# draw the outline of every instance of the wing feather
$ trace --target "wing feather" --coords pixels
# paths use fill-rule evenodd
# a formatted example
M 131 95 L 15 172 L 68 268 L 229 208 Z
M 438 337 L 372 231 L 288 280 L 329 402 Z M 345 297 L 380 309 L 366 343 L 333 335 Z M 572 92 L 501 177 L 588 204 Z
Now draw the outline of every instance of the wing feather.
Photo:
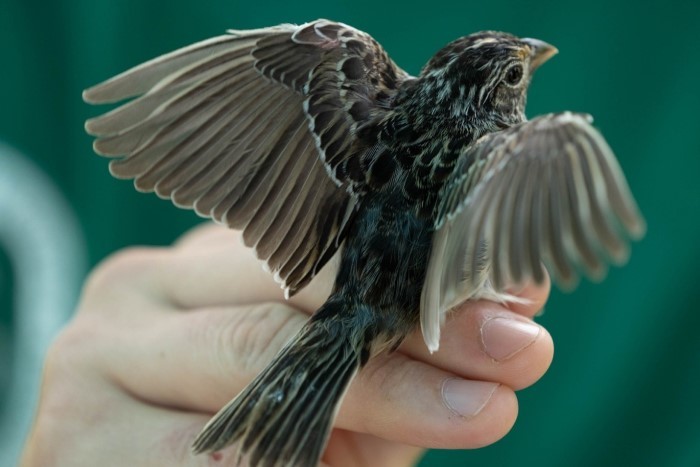
M 234 31 L 169 53 L 133 68 L 84 92 L 84 99 L 92 104 L 134 99 L 85 123 L 87 132 L 96 136 L 95 151 L 111 158 L 110 169 L 115 177 L 133 179 L 137 189 L 171 199 L 177 206 L 193 209 L 200 215 L 242 230 L 245 243 L 253 247 L 290 294 L 304 286 L 339 248 L 360 204 L 364 177 L 347 178 L 347 171 L 337 171 L 375 144 L 358 140 L 353 132 L 357 125 L 382 116 L 386 109 L 377 103 L 376 95 L 392 95 L 400 81 L 409 77 L 388 58 L 380 45 L 369 36 L 346 25 L 321 19 L 301 26 L 288 25 L 245 31 Z M 358 113 L 349 111 L 359 101 L 366 111 Z
M 178 72 L 192 63 L 199 61 L 222 50 L 229 50 L 231 43 L 235 41 L 235 37 L 230 35 L 225 35 L 216 37 L 188 46 L 146 62 L 85 91 L 82 96 L 86 102 L 96 104 L 115 102 L 146 93 L 155 87 L 165 77 Z
M 421 323 L 425 340 L 431 350 L 438 349 L 440 324 L 444 311 L 462 300 L 481 297 L 509 300 L 516 299 L 505 292 L 507 286 L 532 280 L 540 284 L 545 278 L 541 263 L 547 267 L 556 282 L 565 287 L 575 286 L 581 273 L 597 281 L 605 275 L 607 262 L 623 263 L 628 256 L 628 239 L 637 239 L 644 233 L 645 225 L 614 155 L 603 138 L 590 124 L 590 117 L 569 112 L 544 116 L 500 132 L 487 135 L 464 149 L 454 171 L 442 189 L 436 211 L 434 240 L 421 302 Z

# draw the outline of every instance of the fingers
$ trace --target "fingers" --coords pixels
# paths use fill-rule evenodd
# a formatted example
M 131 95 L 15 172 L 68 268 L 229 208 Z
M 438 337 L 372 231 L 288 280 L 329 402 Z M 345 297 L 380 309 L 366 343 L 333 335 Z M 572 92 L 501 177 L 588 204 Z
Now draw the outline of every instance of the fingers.
M 110 367 L 109 376 L 127 391 L 150 403 L 186 410 L 214 413 L 239 392 L 268 364 L 288 340 L 292 338 L 308 319 L 306 314 L 282 304 L 269 303 L 251 306 L 210 308 L 187 313 L 174 313 L 160 318 L 156 326 L 136 327 L 129 333 L 129 345 L 121 345 L 115 335 L 103 339 L 107 347 L 99 353 L 105 361 L 101 366 Z
M 546 330 L 530 320 L 542 308 L 549 294 L 550 283 L 548 276 L 541 286 L 531 284 L 515 292 L 528 303 L 514 303 L 506 307 L 495 303 L 483 301 L 466 303 L 448 317 L 449 325 L 444 327 L 439 352 L 429 354 L 419 331 L 408 337 L 401 350 L 414 358 L 467 378 L 498 381 L 515 389 L 527 387 L 540 378 L 550 365 L 553 353 L 552 339 Z M 243 246 L 234 232 L 215 226 L 207 226 L 196 231 L 188 237 L 193 242 L 205 240 L 210 248 L 204 251 L 196 248 L 191 252 L 183 251 L 169 269 L 173 283 L 170 290 L 178 296 L 179 302 L 188 306 L 209 306 L 232 300 L 238 303 L 253 303 L 257 301 L 282 300 L 279 288 L 259 265 L 251 250 Z M 312 312 L 321 304 L 327 295 L 333 272 L 333 264 L 324 271 L 326 277 L 314 282 L 288 303 Z M 176 286 L 173 282 L 200 268 L 196 274 L 206 278 L 195 281 L 211 287 L 211 291 Z M 226 287 L 222 280 L 231 280 L 235 276 L 237 285 L 246 280 L 242 287 Z
M 196 412 L 214 413 L 246 385 L 309 318 L 289 305 L 299 305 L 312 312 L 326 298 L 333 275 L 332 266 L 325 273 L 327 283 L 314 281 L 308 289 L 284 304 L 281 291 L 248 248 L 244 247 L 235 233 L 208 225 L 183 238 L 166 256 L 155 250 L 151 259 L 140 265 L 142 254 L 124 255 L 92 280 L 94 287 L 112 284 L 121 273 L 137 284 L 148 284 L 144 297 L 125 306 L 123 299 L 117 312 L 102 313 L 118 321 L 83 336 L 100 341 L 91 357 L 100 361 L 98 367 L 111 369 L 107 376 L 131 394 L 148 403 Z M 495 441 L 507 432 L 518 414 L 513 388 L 525 387 L 540 377 L 551 362 L 552 344 L 548 332 L 529 321 L 547 297 L 548 283 L 543 287 L 527 287 L 519 293 L 533 300 L 531 304 L 508 309 L 496 304 L 473 301 L 451 316 L 442 338 L 440 351 L 430 356 L 419 334 L 409 336 L 400 352 L 372 359 L 350 387 L 337 421 L 339 427 L 405 443 L 433 447 L 476 447 Z M 172 304 L 190 313 L 171 313 Z M 115 301 L 108 299 L 102 303 L 105 310 Z
M 184 466 L 201 467 L 213 465 L 209 456 L 197 456 L 191 450 L 191 442 L 208 418 L 207 415 L 178 412 L 141 403 L 128 398 L 126 394 L 119 394 L 110 407 L 92 407 L 92 413 L 109 419 L 97 430 L 91 430 L 87 427 L 82 430 L 83 435 L 80 443 L 73 443 L 77 450 L 70 459 L 101 459 L 96 465 L 107 466 L 121 466 L 130 465 L 137 466 Z M 234 457 L 232 450 L 226 450 L 217 454 L 217 460 L 224 461 L 221 465 L 233 465 Z M 65 465 L 76 465 L 71 462 Z M 120 436 L 112 436 L 116 432 Z M 85 440 L 86 435 L 90 440 Z
M 421 456 L 425 453 L 425 449 L 420 447 L 390 441 L 366 434 L 335 428 L 327 445 L 319 467 L 366 466 L 401 467 L 416 465 Z
M 206 224 L 178 242 L 178 252 L 157 260 L 166 263 L 158 269 L 166 278 L 160 281 L 183 307 L 208 307 L 206 312 L 190 317 L 166 318 L 167 327 L 160 321 L 152 326 L 144 322 L 129 332 L 129 341 L 118 344 L 121 348 L 107 355 L 123 355 L 123 367 L 117 367 L 118 373 L 135 376 L 132 384 L 125 382 L 133 391 L 143 391 L 144 397 L 167 396 L 163 403 L 178 404 L 203 410 L 212 410 L 218 407 L 196 405 L 198 401 L 210 399 L 185 398 L 183 394 L 191 394 L 228 386 L 225 382 L 237 378 L 223 368 L 235 368 L 237 363 L 243 362 L 242 381 L 248 382 L 265 365 L 249 365 L 250 355 L 259 355 L 262 360 L 271 359 L 275 352 L 262 345 L 240 352 L 251 338 L 247 335 L 259 324 L 254 340 L 264 343 L 277 342 L 281 346 L 307 318 L 287 306 L 303 301 L 307 311 L 312 311 L 324 298 L 313 283 L 302 295 L 284 304 L 279 288 L 259 266 L 259 262 L 232 231 L 210 224 Z M 408 337 L 401 350 L 412 357 L 465 378 L 496 381 L 515 389 L 527 387 L 540 378 L 551 362 L 554 347 L 547 331 L 529 319 L 541 308 L 550 289 L 547 283 L 540 287 L 528 286 L 518 293 L 532 301 L 529 305 L 518 305 L 513 312 L 492 302 L 469 302 L 448 317 L 449 325 L 444 327 L 440 350 L 434 354 L 429 354 L 419 331 Z M 195 378 L 186 384 L 159 385 L 159 382 L 189 380 L 186 375 L 202 356 L 200 349 L 213 348 L 207 340 L 220 344 L 214 347 L 213 354 L 205 356 L 212 363 L 201 368 L 212 368 L 210 374 L 201 377 L 213 384 L 205 384 L 203 389 L 193 387 L 200 383 Z M 149 367 L 138 373 L 131 363 L 156 345 L 163 347 L 163 356 L 181 364 L 166 365 L 169 370 Z M 136 304 L 130 308 L 142 321 L 148 308 Z M 289 326 L 289 333 L 275 341 L 275 333 L 280 326 Z M 136 264 L 132 267 L 142 275 L 148 275 L 147 266 Z M 280 300 L 279 306 L 273 306 L 270 297 L 276 295 Z M 140 327 L 144 329 L 144 339 L 136 339 Z M 216 337 L 208 329 L 221 329 Z M 151 327 L 157 327 L 158 333 L 149 332 Z M 147 374 L 159 374 L 157 378 L 149 378 Z M 241 389 L 241 384 L 225 397 Z M 262 324 L 269 319 L 267 330 Z
M 509 310 L 497 304 L 483 301 L 468 303 L 448 318 L 448 325 L 444 326 L 439 350 L 431 355 L 427 349 L 419 330 L 408 336 L 400 350 L 415 359 L 430 363 L 438 367 L 466 378 L 500 382 L 516 390 L 529 386 L 541 378 L 551 363 L 553 356 L 553 341 L 547 330 L 528 318 Z
M 487 301 L 474 301 L 464 303 L 446 317 L 447 325 L 443 326 L 439 350 L 430 355 L 419 330 L 408 336 L 400 350 L 413 357 L 464 377 L 492 381 L 498 381 L 517 390 L 532 385 L 546 372 L 553 358 L 553 341 L 547 330 L 531 320 L 542 308 L 549 295 L 550 285 L 548 275 L 545 283 L 539 286 L 530 284 L 516 292 L 519 297 L 525 298 L 527 302 L 504 305 Z
M 243 245 L 240 233 L 214 224 L 204 224 L 181 238 L 178 242 L 178 254 L 172 256 L 163 279 L 164 293 L 183 308 L 194 308 L 272 301 L 285 302 L 280 285 L 274 281 L 271 274 L 263 269 L 263 262 L 257 259 L 253 250 Z M 337 264 L 337 255 L 321 271 L 308 286 L 287 302 L 292 305 L 311 313 L 321 306 L 329 294 L 334 281 Z M 531 318 L 540 311 L 548 296 L 551 286 L 549 276 L 545 274 L 545 282 L 538 286 L 532 284 L 512 293 L 529 300 L 529 303 L 514 303 L 509 305 L 510 310 Z
M 36 452 L 63 452 L 66 459 L 105 459 L 105 448 L 118 465 L 209 465 L 222 459 L 190 455 L 189 445 L 206 420 L 256 376 L 307 320 L 309 314 L 324 301 L 334 277 L 332 263 L 307 289 L 286 303 L 279 288 L 235 232 L 207 224 L 181 239 L 173 249 L 130 249 L 111 258 L 88 281 L 78 315 L 59 344 L 61 358 L 47 361 L 45 388 L 37 426 L 54 428 L 50 443 L 40 430 L 31 437 Z M 528 306 L 503 307 L 483 302 L 469 303 L 451 317 L 437 354 L 428 355 L 419 334 L 409 336 L 401 351 L 372 358 L 351 385 L 339 413 L 334 434 L 324 458 L 332 465 L 343 465 L 332 454 L 355 444 L 337 441 L 343 432 L 366 448 L 374 461 L 382 451 L 387 459 L 412 459 L 420 452 L 397 443 L 440 448 L 478 447 L 496 441 L 509 430 L 517 414 L 517 403 L 512 388 L 525 387 L 540 376 L 551 360 L 551 339 L 544 329 L 530 326 L 530 319 L 545 301 L 549 288 L 528 287 L 518 293 L 533 300 Z M 231 456 L 228 449 L 215 456 Z M 388 460 L 380 465 L 395 465 Z
M 278 304 L 267 304 L 249 308 L 214 308 L 188 313 L 175 313 L 160 322 L 157 332 L 143 333 L 136 329 L 130 333 L 128 347 L 111 348 L 97 353 L 112 358 L 110 376 L 129 393 L 134 394 L 141 400 L 157 405 L 192 411 L 213 413 L 226 403 L 260 372 L 307 320 L 306 314 Z M 509 430 L 517 415 L 517 406 L 512 388 L 511 367 L 504 365 L 488 368 L 490 378 L 480 381 L 464 377 L 463 373 L 484 371 L 477 367 L 490 365 L 491 361 L 479 355 L 473 363 L 477 369 L 464 366 L 457 373 L 397 352 L 374 357 L 359 373 L 349 390 L 337 419 L 337 426 L 408 444 L 439 448 L 475 447 L 494 442 Z
M 466 378 L 481 379 L 489 381 L 498 381 L 516 390 L 528 387 L 541 378 L 549 367 L 553 358 L 553 343 L 550 333 L 531 319 L 542 309 L 548 297 L 551 286 L 549 276 L 545 274 L 545 281 L 542 285 L 529 284 L 512 293 L 527 300 L 522 303 L 511 303 L 507 306 L 487 301 L 465 302 L 446 318 L 448 325 L 443 326 L 439 350 L 433 354 L 429 353 L 419 329 L 408 336 L 400 350 L 418 360 L 427 362 Z
M 393 355 L 381 355 L 371 360 L 352 384 L 341 407 L 336 424 L 349 430 L 367 432 L 382 438 L 432 448 L 475 448 L 492 443 L 504 436 L 511 428 L 517 415 L 517 400 L 512 390 L 502 384 L 464 379 L 428 364 L 397 353 Z
M 129 323 L 129 333 L 110 325 L 97 332 L 93 327 L 86 329 L 84 340 L 99 340 L 93 357 L 100 360 L 100 366 L 111 368 L 110 376 L 129 391 L 152 403 L 205 412 L 214 412 L 253 379 L 307 321 L 307 315 L 283 304 L 267 303 L 249 306 L 209 308 L 188 313 L 172 313 L 156 316 L 149 323 L 146 312 L 139 322 Z M 454 317 L 443 337 L 440 350 L 434 354 L 429 354 L 418 331 L 409 337 L 400 351 L 417 360 L 463 378 L 497 382 L 515 389 L 526 387 L 542 376 L 552 361 L 553 343 L 547 331 L 518 314 L 481 303 L 475 303 L 472 310 L 465 310 Z
M 209 455 L 192 455 L 190 447 L 192 441 L 210 416 L 151 404 L 96 372 L 95 352 L 85 352 L 96 347 L 83 327 L 74 324 L 65 331 L 53 346 L 46 364 L 41 407 L 34 429 L 30 435 L 22 465 L 28 466 L 55 465 L 137 465 L 150 466 L 173 465 L 188 466 L 231 465 L 235 463 L 235 446 Z M 389 442 L 364 434 L 335 430 L 323 459 L 333 466 L 373 465 L 368 459 L 389 467 L 409 464 L 421 453 L 420 449 Z M 197 316 L 193 314 L 174 314 L 175 317 Z M 159 375 L 150 375 L 152 380 Z
M 331 260 L 305 289 L 287 301 L 280 285 L 273 280 L 273 275 L 264 269 L 264 263 L 255 256 L 254 250 L 243 245 L 241 233 L 211 224 L 206 224 L 178 240 L 176 253 L 171 255 L 161 274 L 161 296 L 175 305 L 185 309 L 214 307 L 235 304 L 250 304 L 273 301 L 287 303 L 310 313 L 314 311 L 323 303 L 330 293 L 335 276 L 335 261 Z
M 401 354 L 374 357 L 358 375 L 349 390 L 335 424 L 349 431 L 362 432 L 402 443 L 439 448 L 477 447 L 494 442 L 510 430 L 517 413 L 517 406 L 512 389 L 497 383 L 465 380 L 454 374 Z M 161 336 L 172 340 L 169 347 L 160 344 L 156 366 L 135 371 L 133 362 L 126 378 L 119 380 L 130 391 L 135 391 L 147 401 L 169 406 L 213 413 L 226 403 L 254 377 L 305 321 L 304 314 L 296 312 L 288 317 L 285 309 L 269 309 L 247 313 L 232 313 L 228 310 L 213 310 L 177 315 L 181 325 L 165 326 Z M 262 320 L 258 328 L 265 334 L 257 336 L 250 323 L 234 322 L 250 329 L 242 334 L 238 327 L 227 321 L 232 317 L 254 315 L 258 313 L 279 321 L 274 325 Z M 209 327 L 209 333 L 195 330 L 198 325 Z M 242 360 L 245 355 L 257 357 L 247 362 Z M 126 353 L 124 362 L 133 361 Z M 212 326 L 218 318 L 220 326 Z M 137 342 L 134 348 L 138 351 L 140 346 Z
M 146 404 L 134 398 L 94 370 L 95 362 L 82 334 L 70 327 L 62 333 L 49 351 L 45 364 L 41 400 L 34 425 L 28 437 L 21 465 L 29 467 L 50 465 L 151 466 L 175 465 L 182 466 L 206 466 L 212 464 L 207 456 L 194 456 L 190 450 L 191 441 L 209 417 L 208 415 L 176 411 Z M 224 452 L 219 455 L 225 460 L 231 453 Z M 233 464 L 230 458 L 224 465 Z

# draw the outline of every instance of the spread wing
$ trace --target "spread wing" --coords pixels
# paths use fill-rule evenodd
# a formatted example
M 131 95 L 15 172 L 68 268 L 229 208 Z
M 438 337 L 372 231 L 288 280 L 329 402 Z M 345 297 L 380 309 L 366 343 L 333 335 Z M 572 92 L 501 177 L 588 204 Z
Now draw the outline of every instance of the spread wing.
M 621 264 L 628 256 L 627 239 L 643 236 L 645 226 L 620 168 L 611 150 L 601 135 L 590 124 L 590 116 L 568 113 L 543 116 L 503 131 L 485 136 L 466 148 L 453 172 L 440 194 L 433 247 L 421 304 L 421 323 L 426 342 L 431 350 L 437 350 L 442 313 L 448 308 L 486 289 L 498 294 L 502 292 L 505 285 L 531 280 L 540 283 L 544 280 L 543 262 L 555 281 L 565 287 L 575 286 L 580 272 L 596 280 L 605 275 L 607 262 Z
M 356 137 L 356 128 L 385 112 L 383 104 L 406 76 L 369 35 L 343 24 L 319 20 L 299 26 L 287 25 L 248 31 L 235 31 L 180 49 L 138 66 L 84 92 L 84 99 L 91 103 L 113 102 L 136 96 L 132 101 L 86 123 L 87 132 L 98 137 L 93 146 L 98 153 L 113 158 L 109 168 L 116 177 L 133 179 L 137 189 L 171 199 L 179 207 L 194 209 L 200 215 L 242 230 L 246 244 L 253 247 L 291 294 L 306 284 L 339 247 L 359 205 L 366 178 L 358 157 L 373 144 Z

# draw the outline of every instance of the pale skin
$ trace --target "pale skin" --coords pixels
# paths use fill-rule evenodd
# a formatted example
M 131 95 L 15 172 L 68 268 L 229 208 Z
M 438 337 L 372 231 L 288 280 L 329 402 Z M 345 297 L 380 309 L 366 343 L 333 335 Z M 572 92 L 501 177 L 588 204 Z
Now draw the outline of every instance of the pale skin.
M 86 282 L 76 315 L 53 344 L 46 359 L 40 402 L 34 426 L 29 435 L 21 466 L 99 465 L 178 466 L 231 465 L 232 448 L 215 455 L 191 455 L 192 440 L 212 415 L 253 378 L 329 295 L 334 269 L 330 265 L 304 290 L 286 302 L 279 287 L 250 250 L 242 245 L 239 233 L 209 224 L 190 230 L 170 248 L 131 248 L 111 256 L 94 270 Z M 549 282 L 541 286 L 526 286 L 516 294 L 529 299 L 530 304 L 505 306 L 484 301 L 464 304 L 448 317 L 438 353 L 429 354 L 418 329 L 395 353 L 374 357 L 353 381 L 339 411 L 322 464 L 337 467 L 375 465 L 398 466 L 414 465 L 427 448 L 469 449 L 491 444 L 505 435 L 515 422 L 518 408 L 515 391 L 531 385 L 545 373 L 554 355 L 550 333 L 531 320 L 548 298 Z

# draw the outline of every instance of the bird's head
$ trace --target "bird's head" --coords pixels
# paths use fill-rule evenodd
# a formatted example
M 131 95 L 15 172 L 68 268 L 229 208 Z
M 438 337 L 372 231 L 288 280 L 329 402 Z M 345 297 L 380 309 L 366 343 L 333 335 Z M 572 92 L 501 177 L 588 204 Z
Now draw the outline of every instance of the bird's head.
M 453 41 L 437 52 L 425 66 L 417 80 L 413 82 L 406 100 L 422 108 L 413 114 L 433 117 L 438 125 L 448 124 L 473 133 L 479 134 L 504 128 L 523 121 L 527 90 L 533 73 L 541 64 L 558 52 L 556 48 L 540 40 L 526 38 L 522 39 L 506 33 L 489 31 L 476 33 Z

